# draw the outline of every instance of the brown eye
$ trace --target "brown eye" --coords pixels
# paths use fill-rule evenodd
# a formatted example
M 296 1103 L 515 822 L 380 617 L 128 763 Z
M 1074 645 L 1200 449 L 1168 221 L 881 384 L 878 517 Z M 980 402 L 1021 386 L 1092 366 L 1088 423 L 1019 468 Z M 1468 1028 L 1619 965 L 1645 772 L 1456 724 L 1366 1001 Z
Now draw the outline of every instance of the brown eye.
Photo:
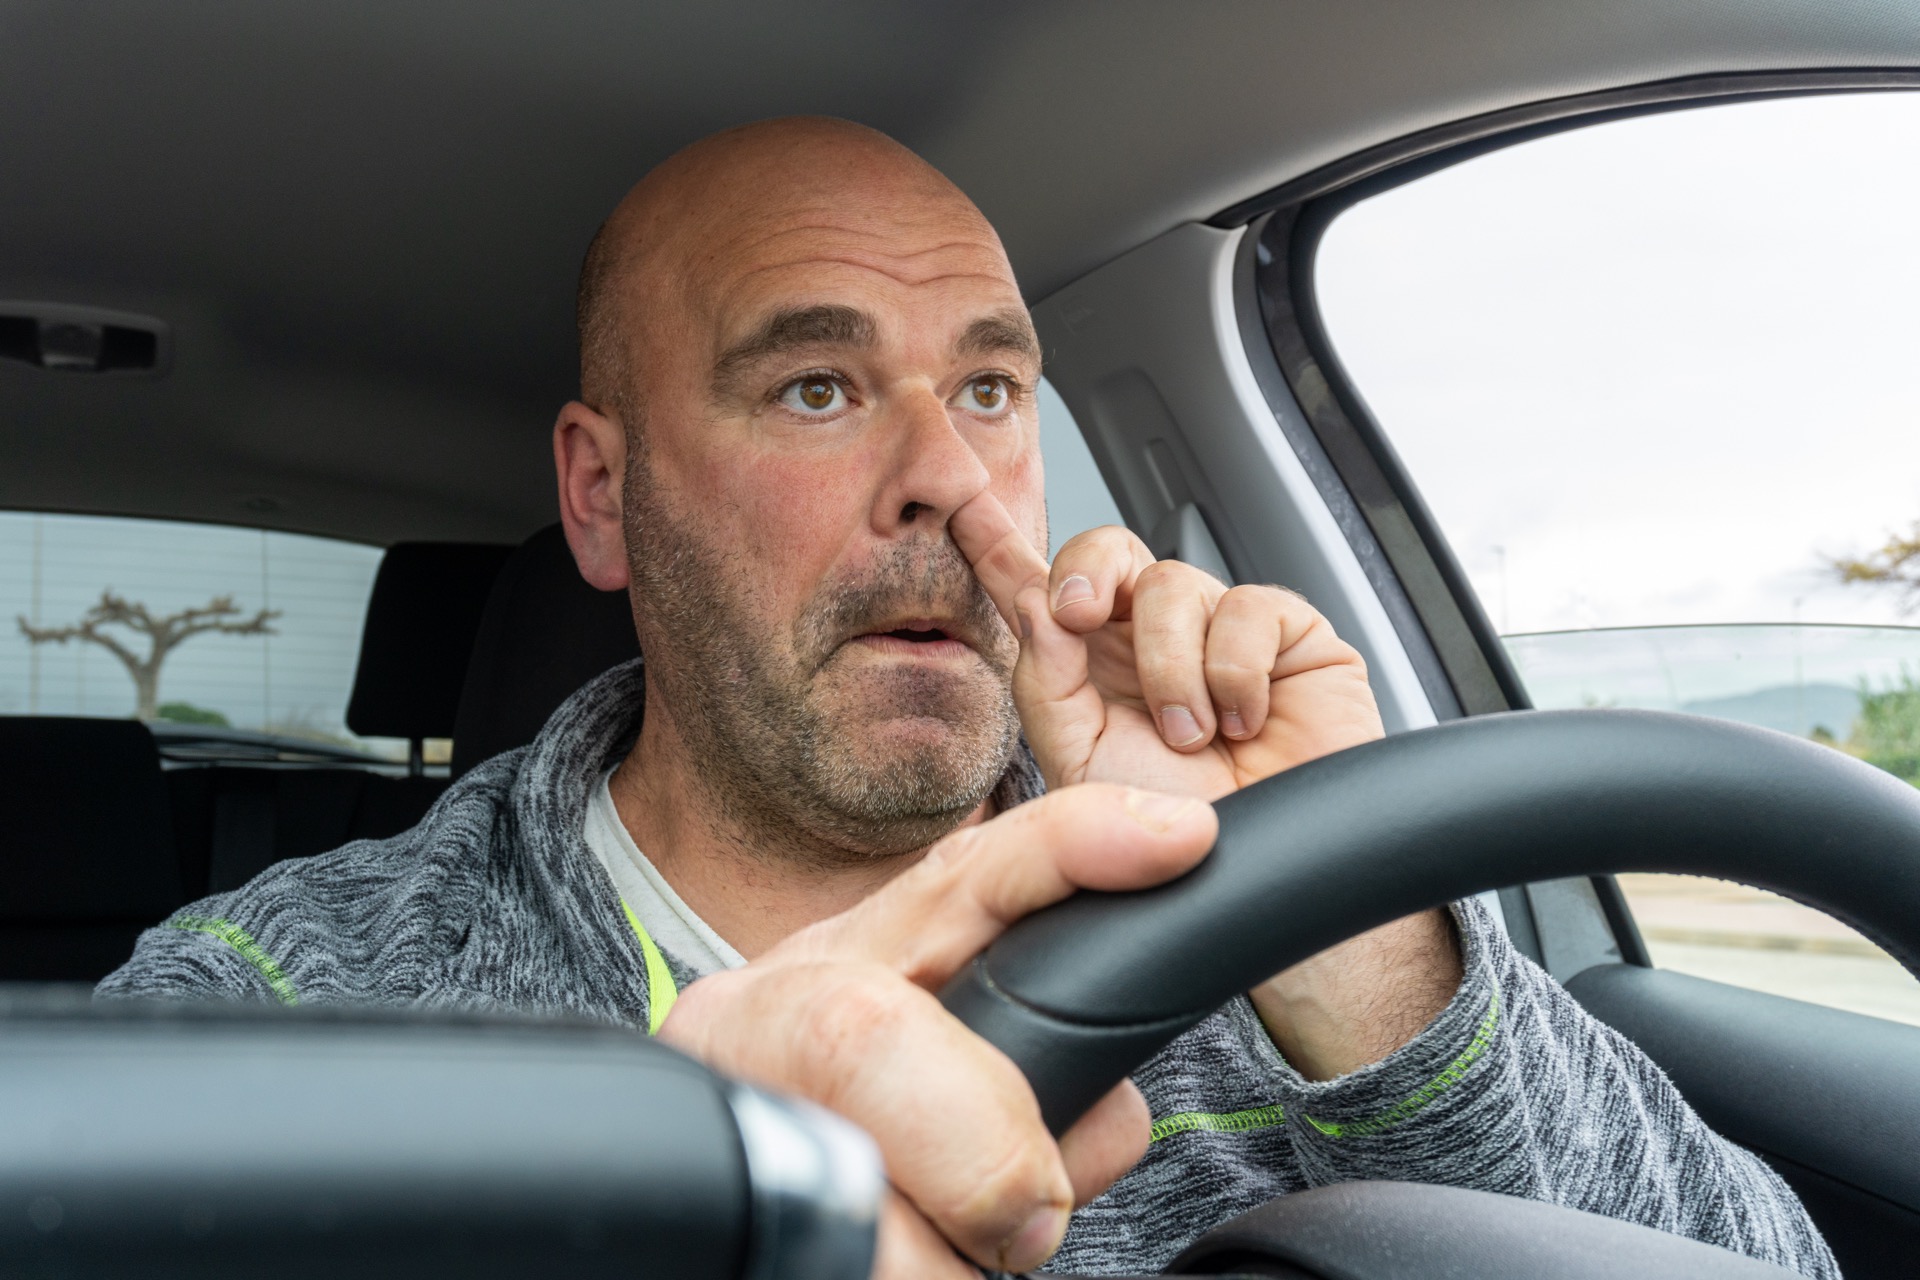
M 831 378 L 814 376 L 800 379 L 786 388 L 779 400 L 789 408 L 806 414 L 820 414 L 837 410 L 845 405 L 845 394 L 840 384 Z
M 1003 411 L 1010 397 L 1004 380 L 997 378 L 980 378 L 970 383 L 967 393 L 971 408 L 977 412 L 993 414 Z

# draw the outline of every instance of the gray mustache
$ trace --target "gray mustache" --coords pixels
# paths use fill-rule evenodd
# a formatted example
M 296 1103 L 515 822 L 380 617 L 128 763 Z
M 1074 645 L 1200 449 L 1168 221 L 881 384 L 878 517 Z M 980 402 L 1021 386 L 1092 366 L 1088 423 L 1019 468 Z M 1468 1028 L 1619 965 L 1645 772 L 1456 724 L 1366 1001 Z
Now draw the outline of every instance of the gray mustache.
M 999 622 L 998 612 L 968 562 L 950 538 L 938 542 L 910 543 L 891 548 L 855 581 L 829 584 L 802 614 L 801 627 L 805 650 L 823 662 L 839 644 L 854 636 L 870 632 L 904 614 L 936 615 L 950 620 L 964 639 L 977 644 L 991 635 Z

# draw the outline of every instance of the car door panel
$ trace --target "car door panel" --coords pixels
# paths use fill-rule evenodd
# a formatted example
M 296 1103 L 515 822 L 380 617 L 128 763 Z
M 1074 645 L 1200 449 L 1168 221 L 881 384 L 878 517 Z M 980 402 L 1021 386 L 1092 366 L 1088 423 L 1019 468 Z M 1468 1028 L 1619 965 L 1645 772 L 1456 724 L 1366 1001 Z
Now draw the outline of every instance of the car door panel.
M 1708 1125 L 1766 1158 L 1800 1194 L 1850 1277 L 1912 1275 L 1913 1245 L 1920 1231 L 1920 1027 L 1743 989 L 1679 973 L 1627 964 L 1596 965 L 1568 981 L 1568 989 L 1593 1014 L 1634 1041 L 1667 1073 Z

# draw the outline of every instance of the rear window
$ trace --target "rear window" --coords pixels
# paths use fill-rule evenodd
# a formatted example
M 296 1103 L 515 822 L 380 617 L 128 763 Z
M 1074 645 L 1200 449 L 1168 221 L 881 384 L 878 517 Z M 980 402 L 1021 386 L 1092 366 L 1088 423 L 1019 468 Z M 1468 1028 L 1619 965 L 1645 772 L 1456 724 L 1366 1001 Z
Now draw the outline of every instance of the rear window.
M 265 530 L 124 518 L 0 511 L 0 714 L 135 717 L 149 722 L 169 757 L 313 756 L 405 760 L 404 742 L 357 738 L 344 725 L 368 599 L 382 552 L 373 546 Z
M 122 517 L 0 511 L 0 715 L 88 716 L 143 719 L 154 731 L 164 757 L 176 762 L 228 759 L 406 762 L 405 740 L 356 736 L 345 725 L 370 593 L 384 551 L 374 545 L 259 529 Z M 1065 404 L 1043 380 L 1039 403 L 1053 543 L 1097 525 L 1121 523 L 1119 512 Z M 429 766 L 448 762 L 451 742 L 430 739 L 423 745 Z

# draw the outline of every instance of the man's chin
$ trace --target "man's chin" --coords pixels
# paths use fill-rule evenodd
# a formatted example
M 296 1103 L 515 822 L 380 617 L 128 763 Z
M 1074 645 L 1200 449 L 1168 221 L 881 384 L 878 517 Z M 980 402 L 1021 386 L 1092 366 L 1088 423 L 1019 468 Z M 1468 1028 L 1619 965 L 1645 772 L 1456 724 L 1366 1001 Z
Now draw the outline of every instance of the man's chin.
M 989 706 L 959 720 L 935 715 L 889 712 L 824 717 L 810 754 L 816 792 L 837 815 L 840 839 L 869 853 L 897 853 L 921 847 L 955 828 L 989 796 L 1006 768 L 1015 738 L 1008 719 Z
M 1000 753 L 1004 744 L 981 726 L 962 726 L 937 716 L 904 715 L 864 719 L 836 729 L 836 752 L 845 771 L 877 779 L 892 779 L 894 786 L 915 789 L 909 779 L 934 792 L 971 790 L 966 779 L 978 772 L 983 758 Z M 994 777 L 1005 768 L 1002 760 Z

